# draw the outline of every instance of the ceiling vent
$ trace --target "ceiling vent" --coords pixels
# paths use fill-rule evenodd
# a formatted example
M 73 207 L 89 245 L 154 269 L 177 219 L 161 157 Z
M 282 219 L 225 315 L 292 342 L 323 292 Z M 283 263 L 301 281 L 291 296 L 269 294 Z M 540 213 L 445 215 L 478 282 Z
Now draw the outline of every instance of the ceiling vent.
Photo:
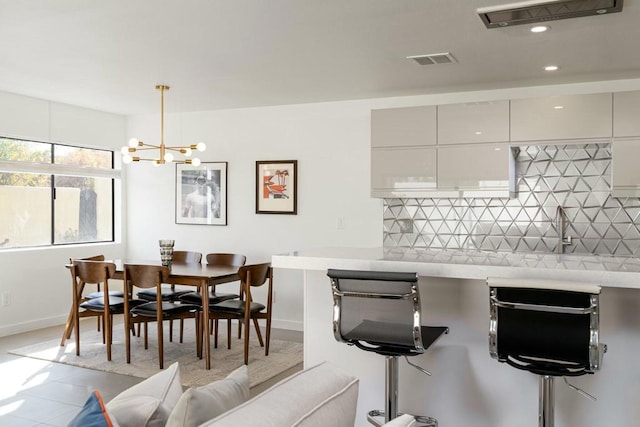
M 449 53 L 448 52 L 444 53 L 440 53 L 423 55 L 411 56 L 407 57 L 407 59 L 411 59 L 415 61 L 421 65 L 433 65 L 440 64 L 457 63 L 456 59 Z
M 622 11 L 623 0 L 531 0 L 497 6 L 486 7 L 477 9 L 477 12 L 487 28 L 494 28 L 525 24 L 536 23 L 588 16 L 606 14 Z

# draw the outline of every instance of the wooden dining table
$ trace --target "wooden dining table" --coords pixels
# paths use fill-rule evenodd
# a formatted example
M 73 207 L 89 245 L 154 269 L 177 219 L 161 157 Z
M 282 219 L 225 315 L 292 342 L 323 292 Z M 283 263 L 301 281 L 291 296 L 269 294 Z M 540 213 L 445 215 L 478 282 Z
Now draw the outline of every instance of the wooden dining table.
M 203 314 L 203 319 L 205 330 L 204 336 L 205 362 L 206 369 L 210 369 L 211 365 L 210 348 L 210 344 L 211 326 L 209 320 L 209 310 L 205 308 L 209 306 L 209 294 L 208 290 L 210 286 L 231 282 L 239 280 L 238 271 L 238 267 L 224 266 L 215 266 L 206 264 L 194 263 L 174 263 L 171 267 L 169 276 L 166 281 L 166 284 L 192 286 L 197 287 L 202 296 Z M 124 280 L 124 270 L 123 266 L 127 264 L 150 265 L 161 265 L 160 261 L 117 259 L 115 260 L 108 260 L 105 262 L 113 262 L 116 266 L 116 271 L 113 279 L 120 280 Z M 63 335 L 62 345 L 73 329 L 75 309 L 72 306 Z M 74 289 L 81 296 L 83 289 Z

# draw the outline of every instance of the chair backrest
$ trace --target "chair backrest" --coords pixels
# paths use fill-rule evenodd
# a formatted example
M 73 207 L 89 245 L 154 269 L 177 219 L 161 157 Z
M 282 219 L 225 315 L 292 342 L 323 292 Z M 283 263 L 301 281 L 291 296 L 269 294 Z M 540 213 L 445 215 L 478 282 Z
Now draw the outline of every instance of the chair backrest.
M 105 283 L 115 274 L 116 268 L 115 264 L 111 262 L 87 260 L 81 259 L 72 259 L 72 275 L 76 278 L 86 283 Z
M 173 251 L 172 262 L 175 263 L 180 263 L 184 264 L 195 263 L 201 263 L 202 258 L 202 254 L 200 252 L 190 251 Z
M 267 280 L 271 278 L 271 263 L 263 263 L 261 264 L 254 264 L 246 266 L 241 266 L 238 271 L 238 275 L 242 283 L 247 284 L 253 287 L 262 286 Z
M 138 265 L 126 264 L 123 266 L 124 270 L 124 281 L 130 292 L 133 286 L 140 288 L 156 288 L 162 284 L 170 274 L 169 268 L 164 266 L 148 265 Z
M 542 375 L 565 376 L 575 376 L 594 372 L 599 369 L 601 353 L 599 342 L 599 286 L 552 281 L 538 281 L 518 279 L 490 278 L 486 281 L 490 289 L 490 320 L 489 343 L 491 357 L 514 367 Z
M 331 280 L 333 299 L 333 326 L 334 336 L 337 341 L 353 344 L 364 350 L 385 354 L 395 353 L 397 349 L 419 353 L 424 352 L 421 333 L 421 323 L 420 299 L 418 287 L 418 278 L 417 273 L 343 270 L 329 269 L 327 274 Z
M 228 266 L 237 267 L 244 266 L 246 262 L 246 256 L 240 254 L 224 253 L 208 253 L 206 257 L 207 264 L 211 265 L 222 266 Z

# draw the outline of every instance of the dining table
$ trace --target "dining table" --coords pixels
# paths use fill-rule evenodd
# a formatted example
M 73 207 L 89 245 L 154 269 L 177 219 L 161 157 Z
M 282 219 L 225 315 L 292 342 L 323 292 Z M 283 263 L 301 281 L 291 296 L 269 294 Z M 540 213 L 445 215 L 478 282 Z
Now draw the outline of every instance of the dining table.
M 195 286 L 202 295 L 202 307 L 209 307 L 209 287 L 239 280 L 238 267 L 228 266 L 218 266 L 196 263 L 173 263 L 170 267 L 170 273 L 165 283 L 173 285 Z M 105 260 L 114 263 L 117 268 L 112 279 L 119 280 L 124 280 L 124 264 L 149 265 L 163 265 L 160 261 L 125 259 Z M 205 328 L 204 339 L 204 350 L 205 366 L 207 370 L 211 368 L 211 350 L 210 346 L 211 326 L 209 320 L 209 309 L 203 309 L 203 323 Z M 75 308 L 72 307 L 64 330 L 61 345 L 64 345 L 66 338 L 70 336 L 74 323 Z M 83 288 L 73 290 L 82 296 Z M 72 264 L 67 264 L 68 269 Z

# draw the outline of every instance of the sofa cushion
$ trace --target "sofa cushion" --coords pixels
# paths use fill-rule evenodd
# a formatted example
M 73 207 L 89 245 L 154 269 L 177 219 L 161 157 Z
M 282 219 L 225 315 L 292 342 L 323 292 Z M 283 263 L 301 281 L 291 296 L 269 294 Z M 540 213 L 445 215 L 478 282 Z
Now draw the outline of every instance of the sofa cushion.
M 262 427 L 301 426 L 302 427 L 328 426 L 337 427 L 350 427 L 354 425 L 358 393 L 358 379 L 325 362 L 299 372 L 283 380 L 252 399 L 212 420 L 202 424 L 202 427 L 233 427 L 249 425 L 258 425 Z
M 68 423 L 67 427 L 119 427 L 117 421 L 109 415 L 105 407 L 102 397 L 98 391 L 94 391 L 88 398 L 80 412 Z
M 176 362 L 164 370 L 156 374 L 120 393 L 106 405 L 107 410 L 117 421 L 120 426 L 125 427 L 164 427 L 170 414 L 183 392 L 180 377 L 179 364 Z
M 169 417 L 166 427 L 196 427 L 205 422 L 216 417 L 248 400 L 250 391 L 249 384 L 248 370 L 247 365 L 243 365 L 231 373 L 224 379 L 216 381 L 202 387 L 190 388 L 182 395 Z

